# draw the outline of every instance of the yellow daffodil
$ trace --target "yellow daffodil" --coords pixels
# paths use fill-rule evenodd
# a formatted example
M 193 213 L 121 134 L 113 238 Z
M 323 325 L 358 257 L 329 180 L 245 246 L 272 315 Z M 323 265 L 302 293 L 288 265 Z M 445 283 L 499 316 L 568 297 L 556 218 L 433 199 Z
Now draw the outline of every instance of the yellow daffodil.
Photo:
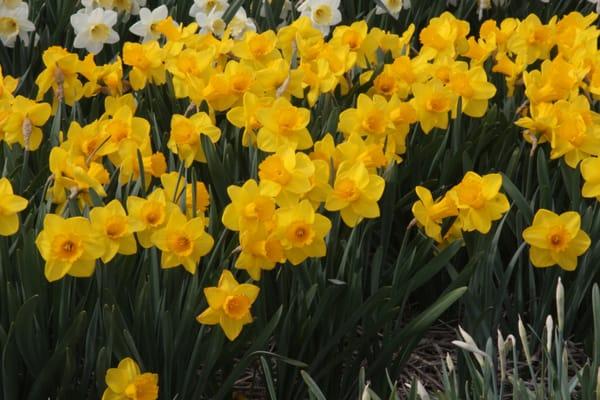
M 258 132 L 257 137 L 257 144 L 258 148 L 266 152 L 274 152 L 278 149 L 283 146 L 293 149 L 306 149 L 312 146 L 313 142 L 307 127 L 310 120 L 310 111 L 307 109 L 294 107 L 286 98 L 279 98 L 269 107 L 259 108 L 256 112 L 256 117 L 258 121 L 262 126 Z
M 78 77 L 80 64 L 77 54 L 68 52 L 67 50 L 59 46 L 51 46 L 43 52 L 42 59 L 46 69 L 39 74 L 35 82 L 38 87 L 38 92 L 35 100 L 40 101 L 48 90 L 52 87 L 54 94 L 54 105 L 58 101 L 64 99 L 65 103 L 71 106 L 83 96 L 83 86 Z
M 228 229 L 237 231 L 260 225 L 265 225 L 272 221 L 275 210 L 275 203 L 272 197 L 261 195 L 258 184 L 255 180 L 250 179 L 244 183 L 241 187 L 233 185 L 229 186 L 227 190 L 231 203 L 226 206 L 222 216 L 222 222 Z
M 286 205 L 296 202 L 301 196 L 310 191 L 312 187 L 310 179 L 314 174 L 315 169 L 314 165 L 306 154 L 302 153 L 296 153 L 290 148 L 284 148 L 269 156 L 259 165 L 260 193 L 265 196 L 275 198 L 279 205 Z
M 156 230 L 164 226 L 173 210 L 176 206 L 166 196 L 164 190 L 160 189 L 155 189 L 146 199 L 135 196 L 127 196 L 127 209 L 130 216 L 143 224 L 144 229 L 136 233 L 140 244 L 143 248 L 150 248 L 152 245 L 151 236 Z
M 257 286 L 250 284 L 239 284 L 233 275 L 229 270 L 223 270 L 217 287 L 209 287 L 204 289 L 204 293 L 209 307 L 203 312 L 196 317 L 197 321 L 202 324 L 211 325 L 220 325 L 228 339 L 232 341 L 238 337 L 244 325 L 248 324 L 252 322 L 251 307 L 258 295 L 260 290 Z
M 190 166 L 194 160 L 204 162 L 206 162 L 206 157 L 201 142 L 201 135 L 207 135 L 214 144 L 220 138 L 221 132 L 219 128 L 214 125 L 210 117 L 205 112 L 199 112 L 188 118 L 182 115 L 176 114 L 172 116 L 170 137 L 167 145 L 174 154 L 178 154 L 180 158 L 184 161 L 186 167 Z
M 129 80 L 131 85 L 134 90 L 139 90 L 144 88 L 148 82 L 158 85 L 166 83 L 166 73 L 164 61 L 165 57 L 165 52 L 160 47 L 157 41 L 150 41 L 142 44 L 126 42 L 123 47 L 123 63 L 132 67 L 129 73 Z
M 277 263 L 284 262 L 285 258 L 282 246 L 280 241 L 268 226 L 256 225 L 255 227 L 246 229 L 240 233 L 240 252 L 235 264 L 235 268 L 246 270 L 254 280 L 260 280 L 262 270 L 271 270 L 275 267 Z
M 576 270 L 578 257 L 586 252 L 592 242 L 589 237 L 580 227 L 580 215 L 576 212 L 570 211 L 558 215 L 551 211 L 545 209 L 541 209 L 536 212 L 532 225 L 523 231 L 523 238 L 530 246 L 530 261 L 537 268 L 547 267 L 558 264 L 562 268 L 568 271 Z
M 438 79 L 425 83 L 414 83 L 413 88 L 414 98 L 410 101 L 416 111 L 418 120 L 425 134 L 429 133 L 434 128 L 446 129 L 448 125 L 448 113 L 455 110 L 457 102 L 457 95 L 452 92 L 449 88 L 443 85 Z
M 316 213 L 311 204 L 307 199 L 288 207 L 279 208 L 276 212 L 276 217 L 277 225 L 276 232 L 284 251 L 285 258 L 294 265 L 298 265 L 303 261 L 310 257 L 323 257 L 326 253 L 326 249 L 324 238 L 331 228 L 331 223 L 329 219 L 320 214 Z
M 262 126 L 261 122 L 257 119 L 257 111 L 264 108 L 268 108 L 273 104 L 274 100 L 272 97 L 260 97 L 251 92 L 244 93 L 242 105 L 230 109 L 226 115 L 229 122 L 239 128 L 243 128 L 242 145 L 247 146 L 251 145 L 256 145 L 256 134 Z
M 12 104 L 11 111 L 3 127 L 4 133 L 4 140 L 9 144 L 19 143 L 25 150 L 33 151 L 38 149 L 42 141 L 43 134 L 41 128 L 49 119 L 51 112 L 51 108 L 49 104 L 45 103 L 39 103 L 21 96 L 17 96 Z
M 44 219 L 43 229 L 36 238 L 36 245 L 42 257 L 45 261 L 45 275 L 48 281 L 52 282 L 60 279 L 67 275 L 78 277 L 88 277 L 92 275 L 95 269 L 96 260 L 102 256 L 106 251 L 103 238 L 93 229 L 88 219 L 81 217 L 74 217 L 66 219 L 54 214 L 47 214 Z
M 158 382 L 158 375 L 153 373 L 141 373 L 140 369 L 136 362 L 128 357 L 120 361 L 117 368 L 109 368 L 106 373 L 105 380 L 108 387 L 104 392 L 102 396 L 102 400 L 126 400 L 130 399 L 141 400 L 157 400 L 159 391 Z
M 439 16 L 431 19 L 426 27 L 420 31 L 419 39 L 423 46 L 421 52 L 428 55 L 440 58 L 447 57 L 454 57 L 468 50 L 468 45 L 466 37 L 470 30 L 468 22 L 459 20 L 449 12 L 446 11 Z
M 504 213 L 510 208 L 507 197 L 499 191 L 502 185 L 502 176 L 499 174 L 489 174 L 481 176 L 473 172 L 467 172 L 460 183 L 451 189 L 448 194 L 455 203 L 459 211 L 458 217 L 464 231 L 472 231 L 476 230 L 485 234 L 490 231 L 492 222 L 501 218 Z
M 189 272 L 194 274 L 201 257 L 207 254 L 213 246 L 214 240 L 204 229 L 204 218 L 200 217 L 193 218 L 188 220 L 184 214 L 177 208 L 173 208 L 170 213 L 168 220 L 164 227 L 157 230 L 152 234 L 151 242 L 162 251 L 161 262 L 161 268 L 172 268 L 181 265 Z
M 431 192 L 426 188 L 418 185 L 415 190 L 419 200 L 412 205 L 412 213 L 419 224 L 424 227 L 426 235 L 438 242 L 442 242 L 441 230 L 441 226 L 443 219 L 458 216 L 458 210 L 455 204 L 449 196 L 445 196 L 434 202 Z
M 105 244 L 105 251 L 101 258 L 104 263 L 106 263 L 113 259 L 117 253 L 125 255 L 130 255 L 135 254 L 137 250 L 137 246 L 134 233 L 143 230 L 144 226 L 142 222 L 134 218 L 127 216 L 125 210 L 119 201 L 115 199 L 103 207 L 94 207 L 90 212 L 89 216 L 92 228 L 104 238 Z
M 377 202 L 382 196 L 385 184 L 384 179 L 375 174 L 369 173 L 366 167 L 361 162 L 351 161 L 346 161 L 341 163 L 336 173 L 336 177 L 332 189 L 326 199 L 325 208 L 331 211 L 340 211 L 341 216 L 346 225 L 353 227 L 357 225 L 363 218 L 376 218 L 381 214 Z

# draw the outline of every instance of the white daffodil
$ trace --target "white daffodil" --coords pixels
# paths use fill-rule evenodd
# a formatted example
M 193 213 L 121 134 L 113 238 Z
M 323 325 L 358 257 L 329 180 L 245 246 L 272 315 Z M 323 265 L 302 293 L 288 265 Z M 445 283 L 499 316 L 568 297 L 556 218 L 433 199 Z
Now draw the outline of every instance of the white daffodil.
M 341 22 L 341 13 L 339 10 L 340 0 L 308 0 L 298 6 L 298 10 L 302 13 L 300 15 L 309 17 L 315 27 L 319 29 L 325 35 L 329 33 L 330 27 L 336 25 Z
M 377 4 L 376 7 L 376 14 L 381 15 L 379 14 L 384 14 L 388 13 L 394 17 L 394 18 L 398 18 L 399 14 L 402 9 L 404 5 L 402 0 L 381 0 L 381 2 L 385 7 L 385 8 Z
M 195 15 L 196 21 L 200 29 L 200 33 L 212 32 L 215 36 L 220 37 L 222 36 L 224 32 L 226 27 L 226 23 L 222 20 L 223 12 L 221 11 L 215 11 L 213 10 L 207 14 L 200 12 Z
M 207 15 L 208 15 L 212 12 L 221 13 L 221 14 L 225 12 L 229 6 L 228 0 L 195 0 L 191 7 L 189 13 L 190 16 L 195 18 L 197 14 L 201 13 Z
M 112 44 L 119 41 L 119 34 L 111 28 L 117 23 L 117 12 L 110 10 L 106 10 L 102 8 L 97 8 L 88 13 L 83 10 L 71 16 L 70 21 L 74 29 L 76 35 L 74 41 L 74 48 L 86 48 L 90 53 L 95 54 L 99 53 L 105 44 Z
M 600 13 L 600 0 L 588 0 L 588 2 L 596 4 L 596 13 Z
M 11 8 L 6 6 L 6 4 L 0 6 L 0 40 L 4 46 L 13 48 L 18 36 L 26 47 L 29 45 L 29 33 L 35 30 L 34 24 L 28 20 L 28 15 L 29 11 L 27 3 L 21 3 Z
M 253 20 L 247 16 L 246 11 L 241 6 L 231 20 L 228 26 L 231 31 L 231 36 L 237 39 L 242 37 L 246 31 L 252 31 L 256 32 L 256 26 Z
M 156 32 L 156 25 L 168 17 L 168 9 L 164 4 L 152 10 L 145 8 L 141 8 L 139 14 L 140 20 L 132 25 L 129 29 L 135 35 L 142 37 L 142 41 L 145 42 L 160 38 L 160 32 Z

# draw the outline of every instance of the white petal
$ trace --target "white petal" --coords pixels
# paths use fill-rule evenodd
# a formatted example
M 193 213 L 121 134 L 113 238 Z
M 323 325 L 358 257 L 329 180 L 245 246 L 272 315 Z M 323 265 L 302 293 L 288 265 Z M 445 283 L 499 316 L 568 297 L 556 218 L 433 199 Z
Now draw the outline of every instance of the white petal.
M 160 21 L 166 19 L 168 16 L 168 8 L 164 4 L 152 10 L 152 16 L 155 22 L 156 21 Z
M 104 23 L 105 23 L 110 27 L 114 26 L 116 24 L 118 15 L 117 12 L 111 10 L 107 10 L 104 14 L 103 19 Z
M 111 29 L 109 33 L 109 37 L 107 38 L 106 43 L 111 44 L 117 43 L 119 40 L 120 39 L 118 33 L 115 31 Z
M 143 37 L 148 33 L 148 26 L 143 23 L 141 22 L 143 21 L 139 21 L 135 23 L 129 28 L 129 31 L 138 36 Z
M 148 23 L 152 21 L 152 14 L 153 14 L 151 10 L 147 8 L 141 8 L 139 14 L 140 21 L 145 22 L 143 23 Z

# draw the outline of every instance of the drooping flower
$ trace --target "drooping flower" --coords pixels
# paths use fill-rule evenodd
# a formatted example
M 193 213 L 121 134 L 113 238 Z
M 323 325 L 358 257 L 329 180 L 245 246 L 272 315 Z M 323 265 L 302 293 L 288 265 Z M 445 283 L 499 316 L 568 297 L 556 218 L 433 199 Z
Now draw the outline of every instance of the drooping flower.
M 156 400 L 158 397 L 158 375 L 153 373 L 141 373 L 139 367 L 135 361 L 128 357 L 120 361 L 117 368 L 110 368 L 107 370 L 105 380 L 108 387 L 103 393 L 102 400 Z
M 428 237 L 432 238 L 438 242 L 442 242 L 442 229 L 441 225 L 444 218 L 454 217 L 458 215 L 458 210 L 455 204 L 448 195 L 434 202 L 431 192 L 426 188 L 418 185 L 415 190 L 419 200 L 412 205 L 412 212 L 419 224 L 425 228 L 425 232 Z
M 549 210 L 541 209 L 536 212 L 532 225 L 523 231 L 523 238 L 530 246 L 530 261 L 536 267 L 547 267 L 558 264 L 562 268 L 568 271 L 576 270 L 578 257 L 586 252 L 591 243 L 589 236 L 580 227 L 581 219 L 579 213 L 572 211 L 566 212 L 559 215 Z
M 75 32 L 75 37 L 73 46 L 76 48 L 84 48 L 92 54 L 96 54 L 100 52 L 105 44 L 113 44 L 119 42 L 119 35 L 113 28 L 117 21 L 117 12 L 110 10 L 106 10 L 102 8 L 97 8 L 88 13 L 84 9 L 71 16 L 70 20 Z

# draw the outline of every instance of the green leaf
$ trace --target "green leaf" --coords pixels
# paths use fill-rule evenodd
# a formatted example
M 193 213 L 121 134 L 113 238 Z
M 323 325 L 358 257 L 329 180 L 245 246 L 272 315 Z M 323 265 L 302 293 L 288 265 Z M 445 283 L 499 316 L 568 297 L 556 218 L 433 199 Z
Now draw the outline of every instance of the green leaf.
M 315 396 L 317 400 L 327 400 L 325 396 L 320 389 L 316 383 L 310 376 L 308 373 L 303 370 L 301 371 L 300 371 L 302 378 L 308 387 L 309 391 L 309 392 Z

